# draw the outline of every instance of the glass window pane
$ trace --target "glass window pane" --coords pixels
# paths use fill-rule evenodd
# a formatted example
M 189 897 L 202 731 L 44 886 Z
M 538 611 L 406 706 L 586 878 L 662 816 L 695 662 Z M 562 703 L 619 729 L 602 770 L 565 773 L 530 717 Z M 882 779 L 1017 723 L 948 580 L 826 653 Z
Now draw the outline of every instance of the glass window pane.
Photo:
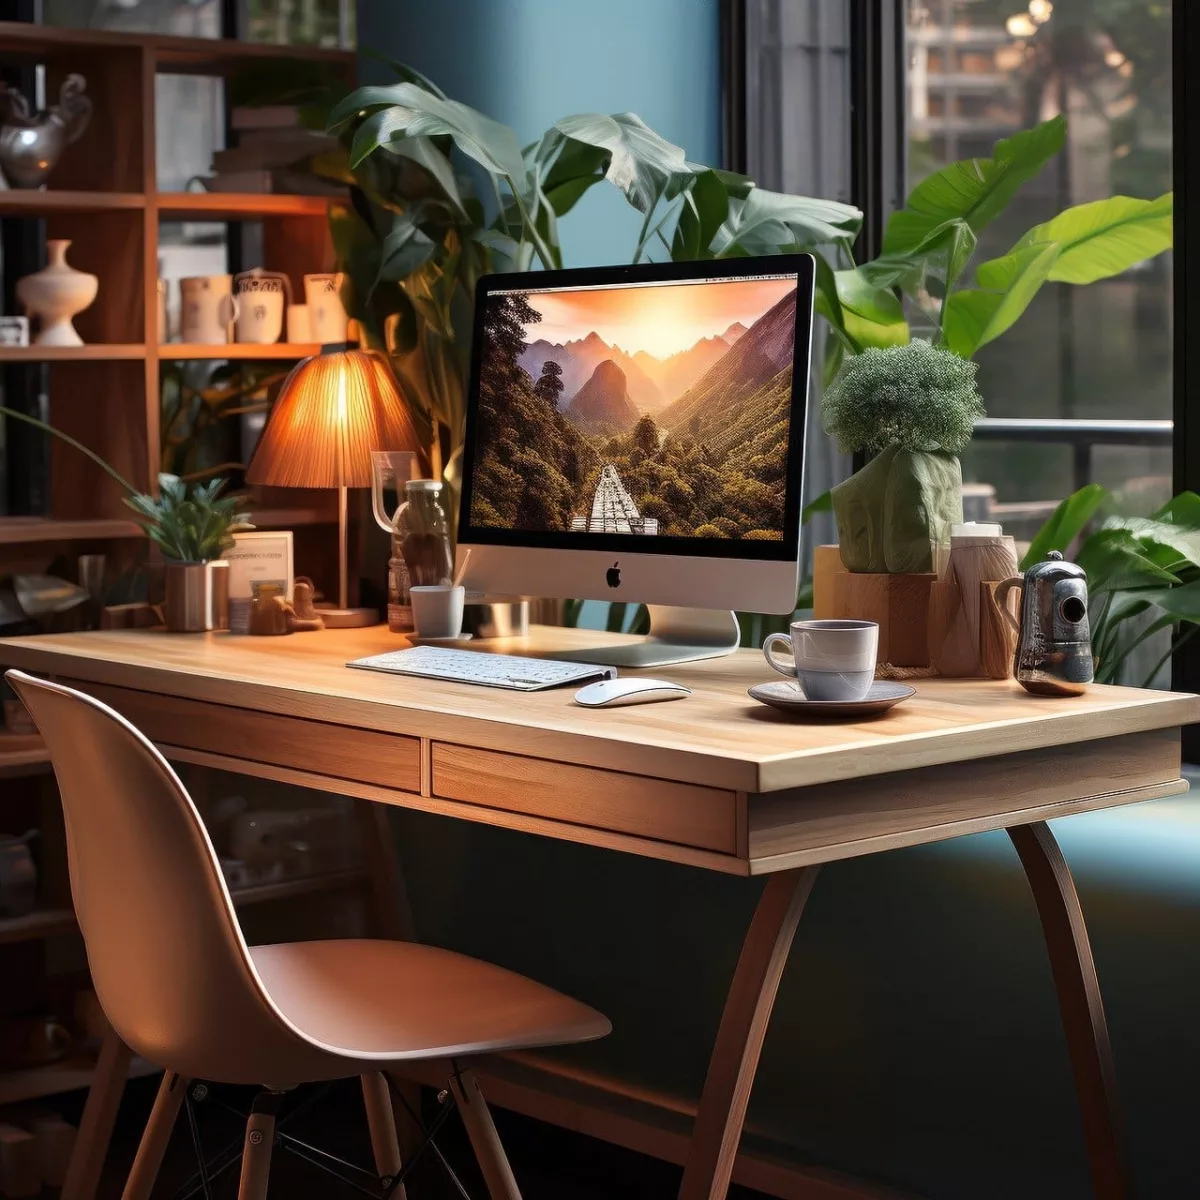
M 909 186 L 953 160 L 990 154 L 994 141 L 1062 112 L 1068 118 L 1068 145 L 981 233 L 976 263 L 1004 254 L 1031 228 L 1067 207 L 1120 194 L 1154 198 L 1171 188 L 1171 2 L 1114 4 L 1102 0 L 908 0 Z M 1016 418 L 1103 419 L 1162 419 L 1172 417 L 1172 265 L 1169 253 L 1113 279 L 1083 287 L 1047 284 L 1017 324 L 978 354 L 980 384 L 990 416 Z M 1071 448 L 994 442 L 974 445 L 964 460 L 971 477 L 994 483 L 1000 504 L 1026 504 L 1063 495 L 1073 480 Z M 1170 485 L 1169 446 L 1159 448 L 1095 447 L 1090 456 L 1091 477 L 1134 498 L 1164 498 Z

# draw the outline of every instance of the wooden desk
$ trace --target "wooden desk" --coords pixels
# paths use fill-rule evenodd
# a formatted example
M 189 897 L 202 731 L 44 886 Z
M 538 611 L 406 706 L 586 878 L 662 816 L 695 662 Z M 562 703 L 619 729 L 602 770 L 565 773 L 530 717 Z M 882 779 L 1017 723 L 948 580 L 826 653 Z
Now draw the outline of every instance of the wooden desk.
M 345 669 L 346 660 L 397 647 L 400 640 L 378 628 L 259 639 L 118 631 L 0 641 L 0 660 L 80 687 L 109 703 L 145 731 L 169 758 L 390 804 L 740 875 L 769 874 L 732 982 L 687 1154 L 680 1200 L 709 1200 L 726 1195 L 767 1022 L 798 920 L 821 863 L 986 830 L 1008 830 L 1036 898 L 1050 954 L 1081 1105 L 1097 1197 L 1133 1195 L 1116 1100 L 1104 1013 L 1078 897 L 1046 819 L 1181 792 L 1179 727 L 1200 719 L 1200 697 L 1097 686 L 1082 698 L 1054 700 L 1030 697 L 1012 682 L 921 680 L 917 696 L 885 717 L 860 724 L 797 724 L 747 698 L 745 689 L 768 673 L 756 651 L 654 672 L 690 685 L 695 694 L 682 702 L 593 711 L 573 706 L 570 688 L 530 695 Z M 613 636 L 546 628 L 502 646 L 512 653 L 550 651 Z

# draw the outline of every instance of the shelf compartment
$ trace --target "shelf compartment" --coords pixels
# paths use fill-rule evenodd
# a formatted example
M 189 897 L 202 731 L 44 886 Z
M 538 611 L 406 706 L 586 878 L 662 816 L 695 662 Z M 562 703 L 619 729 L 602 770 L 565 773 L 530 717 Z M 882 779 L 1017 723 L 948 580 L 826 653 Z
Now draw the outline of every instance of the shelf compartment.
M 294 899 L 304 896 L 347 891 L 365 886 L 365 872 L 356 868 L 240 887 L 231 890 L 231 896 L 235 905 L 240 906 Z
M 0 918 L 0 945 L 72 934 L 78 929 L 74 911 L 70 908 L 56 909 L 40 909 L 23 916 Z
M 44 216 L 62 213 L 95 213 L 117 211 L 137 211 L 145 208 L 145 195 L 140 193 L 41 189 L 12 188 L 0 192 L 0 217 L 19 216 Z
M 139 343 L 93 343 L 80 346 L 52 346 L 32 345 L 25 347 L 0 347 L 0 363 L 76 362 L 97 361 L 124 361 L 145 359 L 146 345 Z
M 139 538 L 145 535 L 136 521 L 116 519 L 61 519 L 19 516 L 15 517 L 0 517 L 0 545 L 122 538 Z
M 36 733 L 23 734 L 0 731 L 0 779 L 16 778 L 48 773 L 50 769 L 50 758 L 40 735 Z
M 0 1072 L 0 1105 L 13 1104 L 83 1089 L 91 1085 L 96 1065 L 94 1057 L 76 1054 L 60 1062 L 48 1065 Z M 136 1055 L 131 1062 L 128 1073 L 130 1079 L 145 1077 L 159 1072 L 160 1068 Z
M 160 361 L 225 360 L 237 360 L 266 361 L 273 360 L 296 361 L 318 354 L 321 348 L 319 344 L 292 344 L 286 343 L 254 344 L 234 343 L 213 345 L 189 343 L 166 343 L 159 346 L 158 353 Z
M 184 192 L 180 193 L 159 193 L 157 197 L 158 213 L 163 218 L 221 221 L 270 217 L 304 217 L 325 218 L 331 203 L 348 203 L 348 195 L 344 201 L 336 197 L 257 193 Z

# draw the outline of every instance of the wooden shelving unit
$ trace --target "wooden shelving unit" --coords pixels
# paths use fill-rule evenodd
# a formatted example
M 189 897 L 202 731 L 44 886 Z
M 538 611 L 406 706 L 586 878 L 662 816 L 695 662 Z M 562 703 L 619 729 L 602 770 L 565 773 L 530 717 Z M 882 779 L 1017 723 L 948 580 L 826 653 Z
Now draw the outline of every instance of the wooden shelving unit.
M 157 310 L 160 223 L 184 221 L 256 222 L 261 227 L 262 267 L 288 273 L 295 297 L 303 297 L 303 275 L 335 269 L 328 225 L 329 198 L 313 196 L 159 192 L 156 158 L 156 75 L 184 73 L 226 77 L 270 63 L 317 63 L 331 79 L 352 86 L 356 64 L 353 52 L 69 29 L 0 22 L 0 66 L 43 66 L 47 96 L 54 96 L 67 73 L 83 73 L 94 112 L 85 136 L 67 148 L 44 189 L 0 190 L 0 221 L 39 217 L 47 238 L 70 239 L 69 263 L 99 278 L 98 299 L 74 320 L 84 346 L 0 348 L 0 368 L 33 372 L 29 386 L 48 389 L 50 422 L 100 455 L 136 487 L 153 492 L 159 468 L 162 367 L 199 360 L 287 364 L 319 351 L 316 345 L 223 346 L 159 345 Z M 25 917 L 0 919 L 0 1022 L 10 1014 L 45 1012 L 51 969 L 45 943 L 78 934 L 67 888 L 59 803 L 54 795 L 48 755 L 38 739 L 0 736 L 0 830 L 18 832 L 35 822 L 40 825 L 41 908 Z M 143 532 L 122 502 L 124 492 L 110 477 L 72 448 L 51 440 L 48 516 L 0 518 L 0 570 L 42 570 L 56 557 L 101 551 L 123 565 L 145 554 Z M 298 528 L 320 553 L 335 515 L 329 497 L 301 490 L 268 489 L 256 498 L 255 523 L 262 528 Z M 94 1070 L 94 1057 L 85 1053 L 49 1066 L 0 1073 L 0 1106 L 89 1086 Z M 233 898 L 239 907 L 288 903 L 363 887 L 363 871 L 350 870 L 240 889 Z M 130 1075 L 151 1074 L 153 1066 L 135 1059 Z

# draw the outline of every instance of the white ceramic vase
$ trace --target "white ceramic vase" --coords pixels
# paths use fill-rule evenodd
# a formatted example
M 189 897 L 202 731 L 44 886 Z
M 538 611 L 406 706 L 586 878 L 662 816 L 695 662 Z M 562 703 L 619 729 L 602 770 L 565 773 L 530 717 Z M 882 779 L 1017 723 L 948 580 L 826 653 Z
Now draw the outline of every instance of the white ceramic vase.
M 98 292 L 98 280 L 96 276 L 73 268 L 66 263 L 66 253 L 71 244 L 70 240 L 49 240 L 47 244 L 49 263 L 45 268 L 18 281 L 15 293 L 28 314 L 39 319 L 41 325 L 33 344 L 47 346 L 79 346 L 84 344 L 72 324 L 72 318 L 92 304 Z

